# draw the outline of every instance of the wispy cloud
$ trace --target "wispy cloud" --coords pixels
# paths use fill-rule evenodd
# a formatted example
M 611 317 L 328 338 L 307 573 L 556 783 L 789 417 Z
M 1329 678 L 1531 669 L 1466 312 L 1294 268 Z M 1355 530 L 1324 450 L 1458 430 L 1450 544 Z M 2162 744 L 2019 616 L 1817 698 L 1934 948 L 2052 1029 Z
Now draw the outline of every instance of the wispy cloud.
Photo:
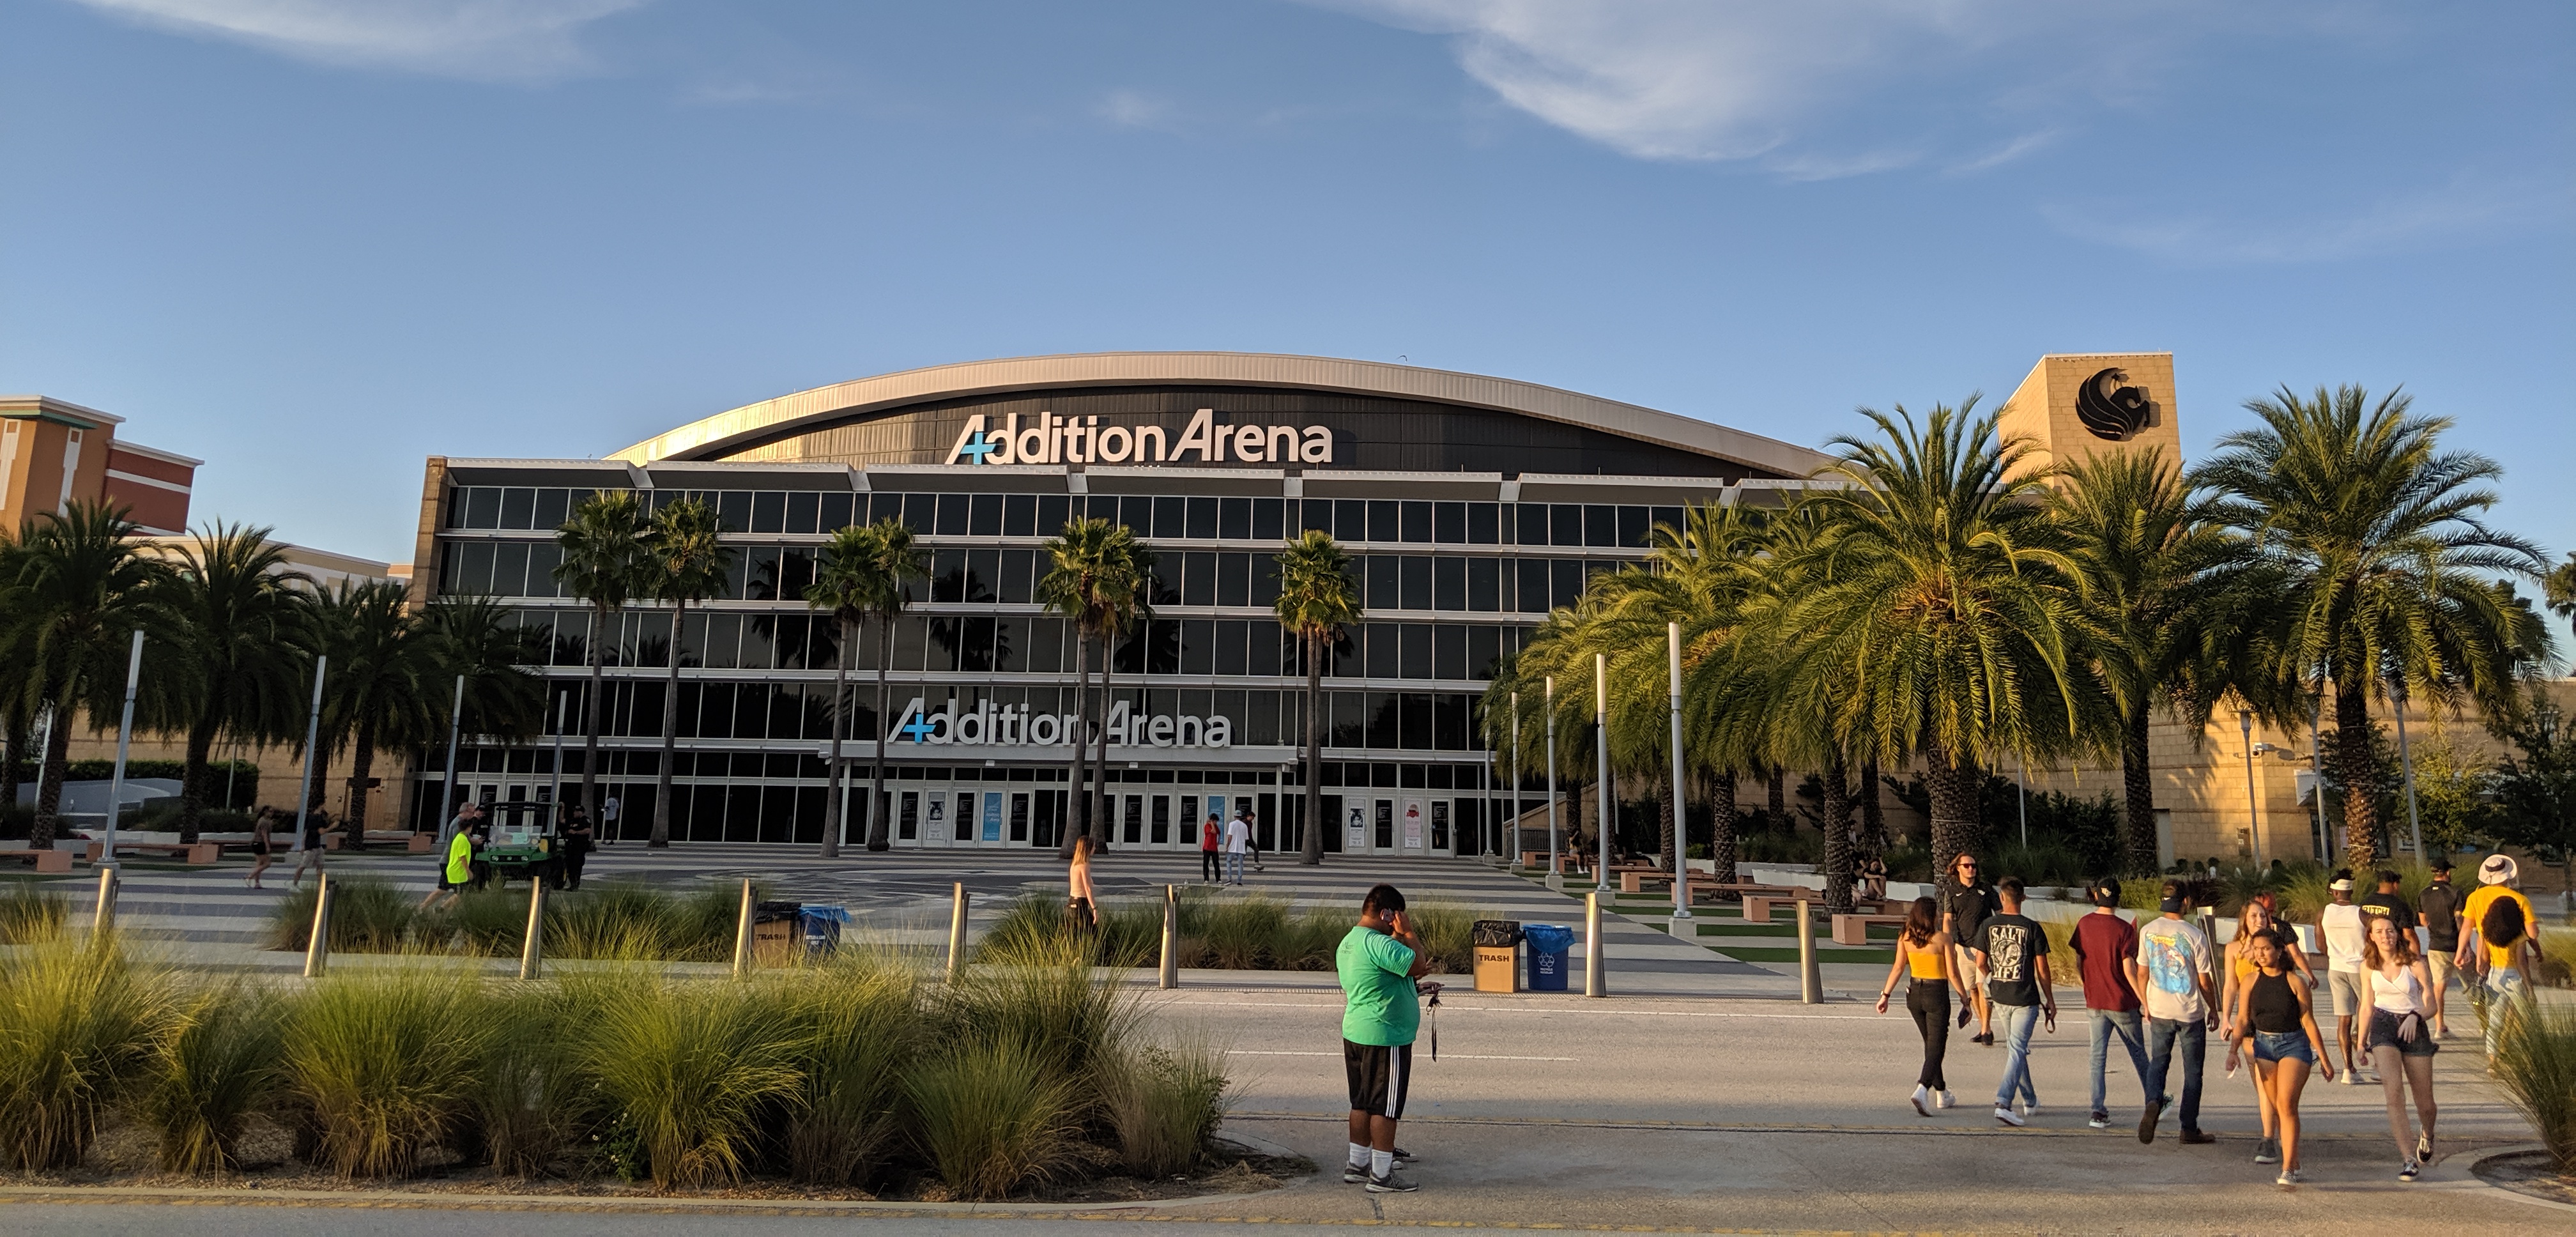
M 2159 217 L 2087 203 L 2056 203 L 2040 207 L 2044 219 L 2077 239 L 2118 246 L 2184 265 L 2283 264 L 2340 260 L 2366 254 L 2432 245 L 2451 238 L 2507 232 L 2566 219 L 2576 204 L 2576 186 L 2461 178 L 2440 186 L 2356 203 L 2348 210 L 2292 218 L 2210 212 L 2177 212 Z
M 2014 162 L 2054 144 L 2063 134 L 2060 129 L 2046 129 L 2017 136 L 1994 151 L 1950 165 L 1944 170 L 1953 175 L 1970 175 Z
M 1177 114 L 1171 102 L 1163 97 L 1130 88 L 1111 90 L 1093 109 L 1096 115 L 1116 126 L 1143 129 L 1168 129 L 1173 127 Z
M 85 5 L 145 24 L 184 33 L 232 39 L 295 56 L 330 63 L 368 65 L 482 80 L 549 80 L 585 71 L 593 65 L 575 37 L 582 26 L 642 4 L 642 0 L 169 0 L 77 0 Z

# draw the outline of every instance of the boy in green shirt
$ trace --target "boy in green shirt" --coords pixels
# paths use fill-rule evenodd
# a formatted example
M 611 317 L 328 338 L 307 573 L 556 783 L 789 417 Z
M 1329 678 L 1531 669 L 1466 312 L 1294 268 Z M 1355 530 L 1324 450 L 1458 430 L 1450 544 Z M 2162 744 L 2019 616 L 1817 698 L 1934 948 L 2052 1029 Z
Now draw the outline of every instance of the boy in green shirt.
M 1393 1142 L 1409 1084 L 1411 1052 L 1420 1019 L 1414 980 L 1430 970 L 1419 941 L 1404 915 L 1405 897 L 1391 885 L 1379 884 L 1366 893 L 1357 925 L 1343 938 L 1336 952 L 1337 973 L 1346 998 L 1343 1034 L 1351 1108 L 1345 1182 L 1365 1184 L 1369 1193 L 1412 1192 L 1417 1186 L 1393 1172 L 1399 1154 Z

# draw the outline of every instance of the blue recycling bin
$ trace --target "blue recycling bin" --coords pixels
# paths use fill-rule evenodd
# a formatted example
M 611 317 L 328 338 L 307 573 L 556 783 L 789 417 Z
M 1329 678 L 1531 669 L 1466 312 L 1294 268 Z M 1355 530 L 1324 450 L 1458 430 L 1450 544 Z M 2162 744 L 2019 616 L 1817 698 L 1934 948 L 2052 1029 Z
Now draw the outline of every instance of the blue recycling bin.
M 1528 949 L 1528 989 L 1532 991 L 1567 991 L 1570 966 L 1570 953 L 1575 934 L 1571 927 L 1549 924 L 1525 924 L 1521 930 Z
M 805 905 L 801 907 L 798 916 L 806 958 L 817 960 L 830 956 L 837 952 L 843 926 L 852 920 L 845 909 L 838 906 Z

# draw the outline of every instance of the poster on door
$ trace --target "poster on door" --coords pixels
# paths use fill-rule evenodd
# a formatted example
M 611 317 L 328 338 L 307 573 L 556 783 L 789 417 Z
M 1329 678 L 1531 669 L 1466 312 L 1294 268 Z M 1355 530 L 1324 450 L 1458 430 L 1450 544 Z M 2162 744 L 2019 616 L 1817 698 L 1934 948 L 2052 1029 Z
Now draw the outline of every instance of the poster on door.
M 1403 828 L 1403 848 L 1408 851 L 1421 851 L 1425 844 L 1425 801 L 1420 799 L 1406 799 L 1404 803 Z
M 997 842 L 1001 840 L 1003 816 L 1003 796 L 1001 792 L 985 792 L 983 796 L 982 813 L 982 840 L 986 842 Z
M 1363 809 L 1353 806 L 1348 812 L 1346 851 L 1359 852 L 1367 850 L 1366 824 Z

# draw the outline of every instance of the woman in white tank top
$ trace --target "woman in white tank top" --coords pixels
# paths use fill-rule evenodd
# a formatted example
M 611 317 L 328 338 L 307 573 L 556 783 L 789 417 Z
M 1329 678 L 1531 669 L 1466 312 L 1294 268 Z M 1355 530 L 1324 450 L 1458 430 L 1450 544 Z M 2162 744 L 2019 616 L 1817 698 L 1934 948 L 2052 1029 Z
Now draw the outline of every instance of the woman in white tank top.
M 2433 1156 L 2437 1108 L 2432 1092 L 2432 1057 L 2437 1050 L 2426 1019 L 2431 986 L 2427 964 L 2415 948 L 2413 934 L 2401 931 L 2386 917 L 2372 916 L 2367 925 L 2360 976 L 2369 1019 L 2363 1043 L 2379 1073 L 2385 1092 L 2391 1131 L 2401 1153 L 2400 1181 L 2414 1181 Z M 2422 1128 L 2420 1137 L 2412 1138 L 2404 1099 L 2410 1087 Z

